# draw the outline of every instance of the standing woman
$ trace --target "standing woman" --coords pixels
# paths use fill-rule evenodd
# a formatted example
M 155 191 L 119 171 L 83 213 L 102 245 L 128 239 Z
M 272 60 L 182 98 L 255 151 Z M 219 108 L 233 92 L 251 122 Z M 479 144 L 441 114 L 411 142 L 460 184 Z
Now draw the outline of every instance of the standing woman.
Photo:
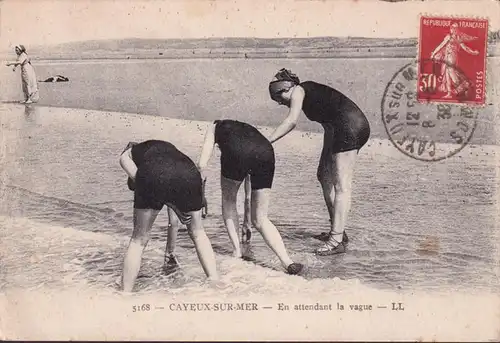
M 158 140 L 149 140 L 125 149 L 120 158 L 120 164 L 130 178 L 129 187 L 134 188 L 134 227 L 133 232 L 124 261 L 122 280 L 122 289 L 127 292 L 132 291 L 141 266 L 142 253 L 148 242 L 151 229 L 156 218 L 164 205 L 175 211 L 180 221 L 187 226 L 189 236 L 193 240 L 198 257 L 207 276 L 214 280 L 218 278 L 214 251 L 202 225 L 202 214 L 203 200 L 201 175 L 193 161 L 170 143 Z M 175 237 L 171 237 L 171 244 L 175 244 Z M 171 245 L 170 252 L 174 249 Z
M 10 62 L 5 65 L 10 66 L 14 66 L 13 71 L 16 71 L 17 66 L 21 66 L 21 71 L 22 87 L 24 95 L 24 101 L 20 102 L 28 104 L 39 101 L 39 94 L 37 81 L 35 71 L 31 63 L 29 56 L 27 55 L 25 47 L 23 45 L 15 46 L 15 51 L 18 56 L 16 62 Z
M 370 128 L 368 120 L 356 104 L 342 93 L 326 85 L 310 81 L 300 82 L 299 78 L 289 70 L 283 68 L 276 73 L 274 78 L 269 85 L 270 98 L 281 105 L 289 106 L 289 114 L 271 135 L 270 140 L 272 144 L 294 130 L 302 110 L 309 120 L 320 123 L 324 129 L 324 142 L 317 172 L 317 177 L 321 185 L 324 197 L 330 218 L 331 228 L 324 244 L 315 251 L 319 255 L 331 255 L 345 252 L 348 239 L 344 230 L 351 203 L 351 188 L 355 162 L 359 151 L 369 139 L 370 133 Z
M 251 187 L 251 197 L 250 202 L 251 220 L 256 229 L 260 232 L 267 244 L 278 257 L 287 273 L 294 275 L 302 271 L 303 265 L 292 261 L 287 252 L 279 232 L 272 222 L 268 219 L 268 209 L 275 168 L 275 159 L 274 150 L 270 142 L 254 127 L 246 123 L 232 120 L 217 120 L 208 127 L 198 166 L 203 175 L 216 143 L 221 151 L 221 175 L 222 209 L 224 222 L 234 249 L 234 257 L 242 257 L 237 230 L 239 223 L 237 208 L 237 196 L 239 188 L 245 179 L 246 196 Z M 249 228 L 247 227 L 244 231 L 249 241 Z M 245 215 L 249 207 L 245 205 Z M 246 219 L 244 224 L 248 224 Z

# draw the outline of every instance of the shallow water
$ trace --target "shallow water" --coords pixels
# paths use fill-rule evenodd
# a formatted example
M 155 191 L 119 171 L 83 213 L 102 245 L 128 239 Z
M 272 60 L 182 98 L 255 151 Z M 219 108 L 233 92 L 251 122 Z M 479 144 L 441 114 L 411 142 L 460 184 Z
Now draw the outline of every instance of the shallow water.
M 316 257 L 313 252 L 320 242 L 313 236 L 328 230 L 328 218 L 315 172 L 322 142 L 322 135 L 296 132 L 276 145 L 277 165 L 269 217 L 277 226 L 293 259 L 304 262 L 307 267 L 304 278 L 310 280 L 313 294 L 327 288 L 341 288 L 337 279 L 355 281 L 376 288 L 411 290 L 436 290 L 451 289 L 498 290 L 498 253 L 495 248 L 499 237 L 496 217 L 498 174 L 496 147 L 469 145 L 459 154 L 442 162 L 430 163 L 416 161 L 400 153 L 387 140 L 371 140 L 359 155 L 354 180 L 353 205 L 346 228 L 350 238 L 349 253 L 333 257 Z M 0 215 L 10 218 L 28 219 L 30 228 L 21 230 L 23 237 L 16 237 L 16 226 L 3 222 L 2 241 L 9 254 L 3 253 L 3 264 L 12 268 L 3 282 L 3 288 L 34 286 L 42 281 L 57 284 L 62 278 L 96 287 L 111 287 L 119 275 L 124 251 L 132 226 L 132 194 L 127 188 L 125 175 L 118 163 L 118 157 L 127 142 L 155 138 L 169 140 L 193 159 L 198 159 L 206 123 L 118 113 L 4 104 L 0 108 L 2 163 L 0 169 L 1 189 Z M 230 258 L 231 246 L 221 220 L 218 152 L 211 161 L 208 173 L 207 195 L 210 215 L 204 222 L 218 259 L 222 274 L 233 284 L 232 292 L 299 292 L 305 284 L 297 278 L 283 274 L 279 263 L 256 231 L 248 253 L 254 257 L 255 263 Z M 179 256 L 184 272 L 170 279 L 159 276 L 163 255 L 167 217 L 164 213 L 158 219 L 153 230 L 153 238 L 146 252 L 137 289 L 149 291 L 185 289 L 196 294 L 204 278 L 192 244 L 184 230 L 178 235 Z M 39 262 L 28 266 L 30 272 L 18 272 L 32 277 L 16 277 L 15 266 L 25 266 L 26 262 L 15 254 L 19 251 L 37 251 L 37 256 L 23 256 Z M 48 234 L 47 227 L 61 228 L 63 234 Z M 59 270 L 61 275 L 47 275 L 47 270 Z M 242 193 L 239 205 L 242 214 Z
M 286 108 L 278 106 L 270 100 L 267 85 L 276 71 L 282 67 L 290 68 L 304 80 L 313 80 L 331 85 L 347 95 L 364 111 L 370 123 L 373 138 L 386 138 L 387 134 L 381 121 L 381 104 L 385 89 L 399 69 L 412 62 L 411 58 L 346 58 L 342 59 L 216 59 L 160 60 L 50 61 L 33 61 L 39 81 L 58 74 L 69 77 L 70 81 L 66 83 L 39 83 L 40 105 L 135 113 L 191 120 L 213 120 L 223 118 L 231 118 L 259 125 L 277 126 L 286 115 Z M 482 111 L 472 144 L 500 144 L 500 125 L 500 89 L 497 75 L 500 75 L 500 56 L 488 57 L 487 68 L 488 77 L 487 104 Z M 0 68 L 0 100 L 16 100 L 22 98 L 20 75 L 12 72 L 10 68 Z M 317 132 L 323 132 L 320 125 L 302 118 L 298 124 L 298 129 Z

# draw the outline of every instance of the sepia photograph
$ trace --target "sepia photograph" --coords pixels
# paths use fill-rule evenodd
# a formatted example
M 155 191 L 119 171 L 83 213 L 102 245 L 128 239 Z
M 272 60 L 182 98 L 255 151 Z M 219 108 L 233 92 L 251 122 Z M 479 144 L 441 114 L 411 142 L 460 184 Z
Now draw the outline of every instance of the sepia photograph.
M 133 340 L 500 341 L 500 2 L 495 0 L 268 0 L 123 0 L 4 0 L 0 2 L 0 250 L 0 338 L 7 340 Z

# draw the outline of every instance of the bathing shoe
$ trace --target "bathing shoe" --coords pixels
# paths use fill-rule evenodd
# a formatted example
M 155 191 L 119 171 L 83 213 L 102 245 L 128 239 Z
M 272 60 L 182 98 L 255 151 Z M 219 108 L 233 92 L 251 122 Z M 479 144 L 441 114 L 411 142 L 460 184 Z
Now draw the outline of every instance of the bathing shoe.
M 299 274 L 302 270 L 303 269 L 303 265 L 299 263 L 291 263 L 287 268 L 287 273 L 291 275 L 295 275 Z
M 176 257 L 172 254 L 171 254 L 167 257 L 166 257 L 164 262 L 163 269 L 164 274 L 169 275 L 179 270 L 180 268 L 180 266 L 178 262 Z
M 330 238 L 330 233 L 324 232 L 322 234 L 321 232 L 319 239 L 323 241 L 328 241 Z M 346 246 L 348 245 L 349 241 L 349 239 L 347 235 L 345 229 L 343 233 L 342 243 Z
M 331 239 L 324 243 L 325 244 L 317 249 L 316 250 L 316 254 L 321 256 L 325 256 L 344 253 L 346 252 L 346 245 L 342 242 L 337 242 L 331 238 Z

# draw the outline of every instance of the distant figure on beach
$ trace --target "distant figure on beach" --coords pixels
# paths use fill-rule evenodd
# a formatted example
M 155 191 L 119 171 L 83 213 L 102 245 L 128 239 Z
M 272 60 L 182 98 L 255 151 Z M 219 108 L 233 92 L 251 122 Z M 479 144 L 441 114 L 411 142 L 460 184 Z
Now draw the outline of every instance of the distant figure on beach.
M 275 168 L 275 157 L 274 150 L 270 142 L 254 127 L 246 123 L 232 120 L 217 120 L 208 126 L 198 165 L 202 175 L 217 144 L 221 152 L 221 173 L 222 213 L 224 222 L 234 249 L 233 257 L 243 257 L 238 238 L 237 229 L 239 225 L 239 220 L 237 210 L 237 194 L 242 182 L 246 179 L 246 189 L 251 188 L 251 220 L 256 229 L 260 232 L 267 244 L 279 258 L 287 273 L 294 275 L 299 273 L 303 269 L 303 265 L 292 261 L 287 252 L 279 232 L 272 222 L 268 219 L 268 209 Z
M 207 276 L 213 280 L 218 279 L 215 256 L 214 252 L 202 224 L 202 209 L 203 205 L 202 178 L 194 162 L 170 143 L 158 140 L 149 140 L 138 144 L 131 142 L 120 156 L 120 164 L 129 177 L 129 188 L 134 190 L 134 227 L 131 240 L 124 260 L 122 280 L 122 289 L 127 292 L 132 291 L 136 279 L 139 273 L 143 251 L 147 244 L 153 223 L 164 205 L 168 206 L 170 219 L 174 217 L 172 209 L 182 223 L 187 226 L 188 232 L 195 245 L 199 260 Z M 178 225 L 169 230 L 173 235 L 167 243 L 167 249 L 173 253 Z M 163 268 L 168 269 L 177 265 L 176 256 L 170 256 Z
M 54 75 L 56 76 L 52 76 L 40 82 L 68 82 L 69 80 L 70 79 L 66 77 L 61 75 Z
M 273 143 L 285 136 L 295 128 L 302 110 L 309 120 L 320 123 L 324 129 L 324 139 L 322 152 L 317 171 L 317 177 L 322 187 L 325 202 L 329 213 L 331 228 L 329 233 L 321 235 L 325 243 L 315 251 L 319 255 L 331 255 L 345 252 L 348 241 L 345 226 L 351 203 L 351 189 L 354 167 L 359 151 L 369 139 L 370 133 L 369 121 L 355 103 L 342 93 L 326 85 L 310 81 L 300 82 L 299 78 L 289 70 L 283 68 L 277 72 L 269 85 L 270 98 L 279 104 L 287 106 L 289 110 L 288 115 L 272 134 L 269 140 Z
M 23 45 L 15 46 L 15 51 L 18 56 L 16 62 L 9 62 L 5 65 L 10 66 L 14 66 L 13 71 L 16 71 L 17 66 L 21 66 L 21 73 L 22 87 L 24 95 L 24 100 L 19 102 L 28 104 L 36 102 L 39 100 L 39 94 L 37 80 L 35 72 L 25 48 Z
M 458 54 L 461 48 L 470 55 L 478 55 L 479 51 L 470 49 L 465 43 L 466 42 L 478 39 L 478 37 L 471 36 L 459 31 L 457 22 L 450 26 L 450 33 L 445 36 L 443 40 L 432 52 L 430 58 L 433 60 L 442 61 L 441 74 L 438 79 L 441 84 L 439 90 L 447 93 L 442 98 L 451 98 L 453 93 L 456 95 L 462 93 L 466 94 L 471 84 L 467 79 L 468 78 L 457 70 L 458 63 Z

